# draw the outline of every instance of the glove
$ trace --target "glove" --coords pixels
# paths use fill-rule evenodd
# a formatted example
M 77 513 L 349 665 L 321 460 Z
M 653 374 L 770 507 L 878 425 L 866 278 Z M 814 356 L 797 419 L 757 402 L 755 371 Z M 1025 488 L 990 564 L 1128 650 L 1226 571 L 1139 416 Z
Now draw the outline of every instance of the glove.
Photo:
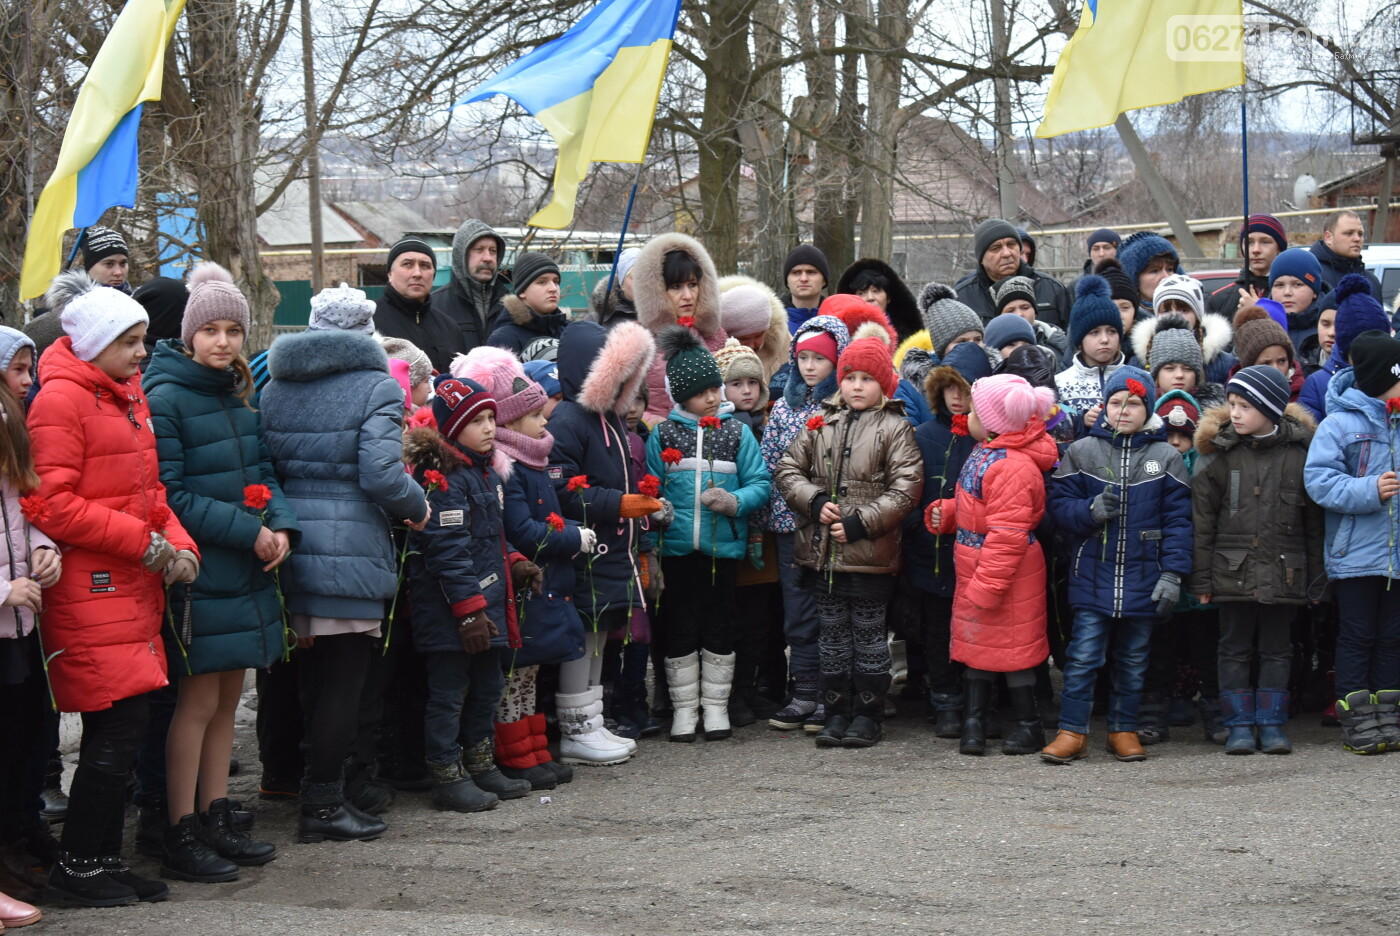
M 165 584 L 194 582 L 198 576 L 200 567 L 196 555 L 192 552 L 185 550 L 176 551 L 173 561 L 165 568 Z
M 595 551 L 597 544 L 597 533 L 588 527 L 579 527 L 580 539 L 580 547 L 579 551 L 584 554 L 591 554 Z
M 639 519 L 664 508 L 661 500 L 638 494 L 623 494 L 620 501 L 619 516 L 623 519 Z
M 639 559 L 640 572 L 642 581 L 643 593 L 648 602 L 654 604 L 664 588 L 664 581 L 661 569 L 661 565 L 654 552 L 640 554 Z
M 468 653 L 481 653 L 489 649 L 491 638 L 499 635 L 498 628 L 483 610 L 461 620 L 458 625 L 458 636 L 463 650 Z
M 1090 510 L 1092 519 L 1099 524 L 1104 524 L 1109 520 L 1122 514 L 1121 495 L 1117 487 L 1109 485 L 1091 501 Z
M 1177 574 L 1170 572 L 1162 572 L 1151 596 L 1156 605 L 1156 615 L 1159 620 L 1164 620 L 1170 616 L 1177 605 L 1180 595 L 1180 578 Z
M 541 567 L 528 560 L 519 560 L 512 565 L 510 570 L 515 591 L 519 593 L 527 584 L 537 595 L 542 592 L 543 579 Z
M 142 560 L 144 568 L 150 572 L 160 572 L 176 559 L 176 549 L 160 533 L 152 532 L 150 536 L 150 544 Z
M 711 487 L 701 493 L 699 499 L 702 504 L 714 512 L 727 517 L 733 517 L 737 515 L 739 505 L 736 497 L 731 493 L 723 488 L 717 487 Z
M 662 509 L 656 511 L 649 515 L 650 520 L 662 530 L 668 529 L 674 520 L 674 506 L 668 499 L 661 498 Z
M 749 562 L 753 568 L 760 571 L 765 568 L 765 564 L 763 560 L 763 545 L 762 540 L 748 542 L 747 557 Z

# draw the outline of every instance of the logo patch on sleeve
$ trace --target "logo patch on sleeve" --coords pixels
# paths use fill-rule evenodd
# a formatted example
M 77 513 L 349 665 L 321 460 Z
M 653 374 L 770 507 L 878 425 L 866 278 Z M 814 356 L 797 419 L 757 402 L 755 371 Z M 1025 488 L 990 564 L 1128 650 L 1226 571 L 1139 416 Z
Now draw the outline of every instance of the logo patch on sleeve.
M 484 591 L 486 589 L 497 582 L 499 579 L 499 575 L 493 572 L 482 578 L 478 582 L 480 589 Z
M 439 516 L 439 525 L 444 527 L 449 526 L 461 526 L 464 522 L 464 511 L 459 509 L 457 510 L 450 510 L 441 512 Z

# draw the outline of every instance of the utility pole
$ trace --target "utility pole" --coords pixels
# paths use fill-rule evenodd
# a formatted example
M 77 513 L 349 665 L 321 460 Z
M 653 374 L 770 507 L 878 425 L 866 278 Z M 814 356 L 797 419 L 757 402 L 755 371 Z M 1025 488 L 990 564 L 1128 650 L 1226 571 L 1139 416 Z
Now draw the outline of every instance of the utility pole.
M 1126 114 L 1120 114 L 1115 122 L 1115 127 L 1131 156 L 1136 169 L 1175 234 L 1181 253 L 1186 257 L 1199 259 L 1203 257 L 1203 253 L 1181 210 L 1154 164 Z
M 311 28 L 310 0 L 301 0 L 300 7 L 304 85 L 308 183 L 309 220 L 311 237 L 311 260 L 310 281 L 313 295 L 324 288 L 324 252 L 319 153 L 319 123 L 316 112 L 313 43 Z

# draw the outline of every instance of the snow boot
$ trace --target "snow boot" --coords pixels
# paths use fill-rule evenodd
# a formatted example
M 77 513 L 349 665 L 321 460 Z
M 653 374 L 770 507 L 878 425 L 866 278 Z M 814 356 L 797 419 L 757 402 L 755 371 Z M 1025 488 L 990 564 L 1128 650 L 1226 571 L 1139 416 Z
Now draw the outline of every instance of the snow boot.
M 1228 732 L 1228 736 L 1225 743 L 1225 753 L 1233 755 L 1248 755 L 1256 752 L 1256 742 L 1254 733 L 1255 717 L 1255 694 L 1252 689 L 1223 691 L 1219 699 Z
M 681 657 L 665 659 L 666 676 L 673 712 L 669 738 L 671 742 L 690 743 L 695 740 L 700 713 L 700 665 L 698 652 Z
M 1292 752 L 1291 742 L 1281 727 L 1288 721 L 1290 696 L 1286 690 L 1272 689 L 1258 689 L 1255 693 L 1255 722 L 1258 729 L 1258 746 L 1260 751 L 1267 754 L 1288 754 Z
M 732 653 L 721 655 L 702 649 L 701 654 L 701 704 L 705 740 L 709 741 L 729 739 L 733 734 L 729 716 L 729 707 L 735 669 L 736 654 Z
M 616 742 L 602 733 L 602 703 L 591 690 L 576 694 L 557 693 L 555 698 L 561 735 L 560 746 L 560 762 L 564 765 L 577 765 L 596 766 L 621 764 L 632 756 L 624 743 Z

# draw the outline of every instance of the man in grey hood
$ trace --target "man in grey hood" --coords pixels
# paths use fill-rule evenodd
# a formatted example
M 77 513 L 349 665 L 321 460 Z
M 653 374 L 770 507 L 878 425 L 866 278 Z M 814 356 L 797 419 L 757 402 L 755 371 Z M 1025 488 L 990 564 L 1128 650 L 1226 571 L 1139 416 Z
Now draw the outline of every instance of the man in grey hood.
M 510 293 L 510 278 L 499 269 L 506 249 L 505 240 L 483 221 L 472 218 L 463 222 L 453 239 L 450 280 L 447 284 L 435 290 L 430 297 L 431 307 L 448 315 L 462 331 L 469 350 L 484 344 L 493 327 L 492 319 L 497 313 L 500 300 Z

